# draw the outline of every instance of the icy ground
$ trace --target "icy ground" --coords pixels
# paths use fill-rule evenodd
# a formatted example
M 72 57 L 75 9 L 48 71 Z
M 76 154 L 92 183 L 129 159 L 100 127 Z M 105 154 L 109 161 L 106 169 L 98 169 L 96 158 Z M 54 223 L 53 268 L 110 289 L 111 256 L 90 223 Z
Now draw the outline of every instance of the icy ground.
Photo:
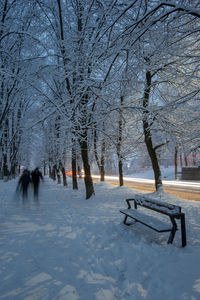
M 178 300 L 200 300 L 200 202 L 177 199 L 171 196 L 168 202 L 181 205 L 186 215 L 187 237 L 188 246 L 181 248 L 180 231 L 177 232 L 173 245 L 167 245 L 168 233 L 162 234 L 155 233 L 140 224 L 129 227 L 123 225 L 123 216 L 118 212 L 122 208 L 127 208 L 124 199 L 132 196 L 137 192 L 126 187 L 115 187 L 105 183 L 95 183 L 95 189 L 96 195 L 85 201 L 85 191 L 83 182 L 79 180 L 79 191 L 73 191 L 70 180 L 67 188 L 57 184 L 46 177 L 45 182 L 41 185 L 39 202 L 34 202 L 31 190 L 28 201 L 24 203 L 19 199 L 15 197 L 16 180 L 9 181 L 8 183 L 0 182 L 0 299 L 13 300 L 77 300 Z

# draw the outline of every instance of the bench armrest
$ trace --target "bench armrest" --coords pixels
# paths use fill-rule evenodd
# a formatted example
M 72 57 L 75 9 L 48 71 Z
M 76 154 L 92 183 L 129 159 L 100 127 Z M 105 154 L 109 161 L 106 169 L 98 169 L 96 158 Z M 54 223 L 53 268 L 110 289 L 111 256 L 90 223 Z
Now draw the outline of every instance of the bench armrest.
M 131 209 L 131 206 L 130 201 L 134 201 L 134 206 L 135 210 L 137 207 L 137 205 L 134 198 L 128 198 L 130 199 L 126 199 L 127 205 L 128 205 L 128 209 Z

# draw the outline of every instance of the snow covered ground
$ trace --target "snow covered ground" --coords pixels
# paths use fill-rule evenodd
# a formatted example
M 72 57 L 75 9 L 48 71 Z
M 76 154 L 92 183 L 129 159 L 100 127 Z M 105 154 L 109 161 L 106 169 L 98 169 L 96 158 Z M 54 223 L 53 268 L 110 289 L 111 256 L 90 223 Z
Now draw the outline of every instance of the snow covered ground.
M 167 245 L 168 233 L 160 234 L 154 232 L 139 224 L 129 227 L 123 225 L 123 215 L 118 212 L 122 208 L 126 208 L 125 199 L 139 193 L 127 187 L 115 187 L 106 183 L 95 183 L 95 189 L 96 195 L 85 201 L 84 183 L 79 180 L 79 190 L 73 192 L 69 178 L 69 186 L 65 188 L 46 177 L 44 182 L 41 186 L 39 202 L 35 202 L 30 191 L 28 200 L 23 203 L 21 199 L 15 197 L 16 179 L 6 183 L 0 181 L 0 299 L 13 300 L 77 300 L 162 300 L 196 300 L 200 299 L 200 202 L 177 199 L 171 196 L 169 202 L 182 206 L 186 216 L 187 240 L 188 246 L 181 248 L 180 231 L 177 232 L 173 245 Z
M 126 175 L 126 177 L 142 178 L 149 179 L 154 179 L 154 174 L 152 168 L 148 167 L 150 168 L 142 168 L 141 167 L 140 172 L 135 172 L 132 174 L 131 175 L 129 170 L 129 175 Z M 163 180 L 167 179 L 168 180 L 174 180 L 175 178 L 175 173 L 174 166 L 170 166 L 166 168 L 167 167 L 161 166 L 160 167 L 160 168 L 162 175 Z M 181 178 L 181 168 L 178 168 L 178 176 L 180 180 Z

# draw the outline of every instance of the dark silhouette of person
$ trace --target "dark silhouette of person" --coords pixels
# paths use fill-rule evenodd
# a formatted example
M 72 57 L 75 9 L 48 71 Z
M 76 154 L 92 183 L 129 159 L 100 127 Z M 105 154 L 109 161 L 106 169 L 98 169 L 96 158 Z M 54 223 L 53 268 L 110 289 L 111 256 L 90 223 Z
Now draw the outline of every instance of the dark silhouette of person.
M 36 168 L 33 172 L 32 170 L 31 176 L 33 185 L 34 193 L 34 197 L 37 198 L 38 198 L 39 187 L 40 179 L 43 181 L 43 177 L 41 172 L 40 172 L 38 168 Z
M 27 198 L 28 188 L 31 181 L 30 172 L 26 169 L 25 169 L 22 174 L 20 178 L 17 186 L 17 190 L 20 190 L 22 193 L 23 198 Z

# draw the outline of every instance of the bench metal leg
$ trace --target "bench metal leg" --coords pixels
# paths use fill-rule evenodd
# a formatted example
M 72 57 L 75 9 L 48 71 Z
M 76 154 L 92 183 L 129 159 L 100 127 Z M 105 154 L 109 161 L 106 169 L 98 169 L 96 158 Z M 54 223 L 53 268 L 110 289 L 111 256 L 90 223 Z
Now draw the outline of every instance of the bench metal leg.
M 123 224 L 124 223 L 126 225 L 127 225 L 126 222 L 128 216 L 126 215 L 124 218 Z
M 168 245 L 170 242 L 172 245 L 174 238 L 175 234 L 177 230 L 177 225 L 175 219 L 172 217 L 170 217 L 170 221 L 171 220 L 173 226 L 171 231 L 170 234 L 168 241 Z
M 186 240 L 186 234 L 185 219 L 185 214 L 183 213 L 181 213 L 181 231 L 182 243 L 182 247 L 185 247 L 187 243 Z
M 128 217 L 126 214 L 123 222 L 123 223 L 128 226 L 130 225 L 132 225 L 126 222 Z
M 136 222 L 138 221 L 134 220 L 134 222 L 128 223 L 127 222 L 128 215 L 125 215 L 125 217 L 123 223 L 128 226 L 129 226 L 135 223 Z

